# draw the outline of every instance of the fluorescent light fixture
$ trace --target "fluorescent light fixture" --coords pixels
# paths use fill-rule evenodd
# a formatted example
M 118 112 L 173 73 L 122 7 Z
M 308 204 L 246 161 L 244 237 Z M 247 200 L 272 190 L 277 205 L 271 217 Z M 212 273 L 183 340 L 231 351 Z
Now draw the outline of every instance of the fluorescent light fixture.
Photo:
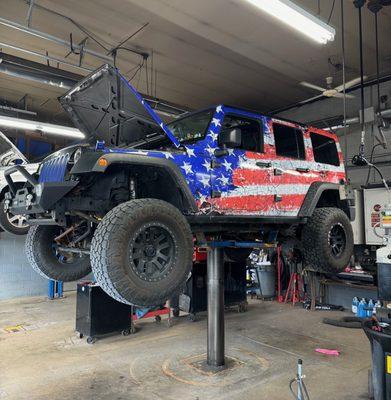
M 325 44 L 329 41 L 333 41 L 335 36 L 335 29 L 330 26 L 294 3 L 289 0 L 245 0 L 248 2 L 271 15 L 319 43 Z
M 63 126 L 40 122 L 36 121 L 14 118 L 12 117 L 0 116 L 0 126 L 6 127 L 13 128 L 23 129 L 33 131 L 39 131 L 46 134 L 50 134 L 72 138 L 77 139 L 84 139 L 85 135 L 79 130 L 74 128 Z

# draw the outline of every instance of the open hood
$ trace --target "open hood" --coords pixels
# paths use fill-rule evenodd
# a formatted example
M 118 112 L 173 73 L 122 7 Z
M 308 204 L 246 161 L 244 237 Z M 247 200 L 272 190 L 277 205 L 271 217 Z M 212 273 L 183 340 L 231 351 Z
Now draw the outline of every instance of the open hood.
M 28 162 L 26 158 L 12 142 L 0 131 L 0 167 L 7 167 L 11 166 L 15 164 L 24 164 Z
M 104 140 L 107 146 L 128 146 L 133 143 L 147 138 L 153 134 L 159 133 L 164 134 L 173 142 L 175 146 L 179 148 L 179 142 L 158 116 L 140 95 L 114 67 L 106 64 L 102 66 L 78 83 L 75 87 L 59 98 L 60 102 L 69 115 L 78 129 L 85 133 L 89 141 L 93 143 L 97 140 Z

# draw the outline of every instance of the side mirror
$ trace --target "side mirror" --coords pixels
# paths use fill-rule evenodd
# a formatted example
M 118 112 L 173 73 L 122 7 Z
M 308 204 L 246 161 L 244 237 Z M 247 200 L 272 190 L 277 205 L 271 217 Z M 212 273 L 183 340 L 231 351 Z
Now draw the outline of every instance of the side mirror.
M 228 131 L 222 132 L 220 134 L 219 141 L 219 145 L 222 147 L 226 147 L 233 148 L 240 147 L 242 142 L 242 133 L 241 129 L 237 128 L 235 128 Z

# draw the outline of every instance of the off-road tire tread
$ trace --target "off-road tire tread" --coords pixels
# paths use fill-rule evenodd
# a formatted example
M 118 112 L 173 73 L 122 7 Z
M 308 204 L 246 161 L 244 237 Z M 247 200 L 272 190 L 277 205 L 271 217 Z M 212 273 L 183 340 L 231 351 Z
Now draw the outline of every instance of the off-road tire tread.
M 119 205 L 108 212 L 99 224 L 94 234 L 91 245 L 91 264 L 93 273 L 97 282 L 106 293 L 119 302 L 144 306 L 153 305 L 160 305 L 164 296 L 167 299 L 179 295 L 182 291 L 184 287 L 177 287 L 165 295 L 164 293 L 151 294 L 146 298 L 140 299 L 136 286 L 132 288 L 127 285 L 126 280 L 121 281 L 121 271 L 111 271 L 110 275 L 107 266 L 112 263 L 113 258 L 120 257 L 120 247 L 118 243 L 121 239 L 127 241 L 125 225 L 121 224 L 125 218 L 131 218 L 149 207 L 160 210 L 173 219 L 181 226 L 188 238 L 187 243 L 183 244 L 188 261 L 182 275 L 186 276 L 184 283 L 191 269 L 192 263 L 193 248 L 192 235 L 189 224 L 184 216 L 176 207 L 162 200 L 148 198 L 132 200 Z M 126 289 L 131 298 L 139 299 L 138 304 L 130 302 L 120 294 L 120 291 Z M 117 238 L 113 241 L 113 234 Z
M 66 264 L 62 265 L 57 265 L 57 269 L 54 264 L 47 265 L 39 251 L 38 241 L 40 241 L 42 233 L 46 226 L 44 225 L 31 226 L 26 236 L 25 247 L 25 252 L 28 261 L 32 267 L 38 274 L 47 279 L 66 282 L 69 282 L 78 280 L 89 274 L 91 271 L 90 263 L 88 258 L 80 259 L 84 263 L 78 271 L 68 271 Z
M 307 265 L 312 269 L 318 272 L 329 273 L 335 273 L 340 272 L 347 266 L 353 250 L 353 234 L 350 222 L 346 214 L 340 209 L 332 207 L 324 207 L 315 209 L 312 215 L 304 226 L 302 233 L 302 238 L 304 258 Z M 337 268 L 327 261 L 328 243 L 323 243 L 318 239 L 325 235 L 324 234 L 325 224 L 328 219 L 333 217 L 338 218 L 341 223 L 345 222 L 344 226 L 347 237 L 347 241 L 345 250 L 345 254 L 340 261 L 341 265 Z
M 34 226 L 30 228 L 26 237 L 25 246 L 25 253 L 27 257 L 27 259 L 29 263 L 36 272 L 43 277 L 47 279 L 50 279 L 39 267 L 37 263 L 37 259 L 34 253 L 36 231 L 37 231 L 38 226 Z

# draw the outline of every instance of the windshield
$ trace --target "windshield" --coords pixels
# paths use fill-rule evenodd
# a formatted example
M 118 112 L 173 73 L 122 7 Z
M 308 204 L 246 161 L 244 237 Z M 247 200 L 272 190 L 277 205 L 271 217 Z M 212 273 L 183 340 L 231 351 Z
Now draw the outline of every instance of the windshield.
M 189 115 L 179 119 L 167 124 L 167 126 L 180 143 L 187 142 L 193 142 L 201 139 L 205 137 L 206 131 L 209 125 L 214 112 L 214 108 L 209 110 L 203 111 L 198 113 Z

